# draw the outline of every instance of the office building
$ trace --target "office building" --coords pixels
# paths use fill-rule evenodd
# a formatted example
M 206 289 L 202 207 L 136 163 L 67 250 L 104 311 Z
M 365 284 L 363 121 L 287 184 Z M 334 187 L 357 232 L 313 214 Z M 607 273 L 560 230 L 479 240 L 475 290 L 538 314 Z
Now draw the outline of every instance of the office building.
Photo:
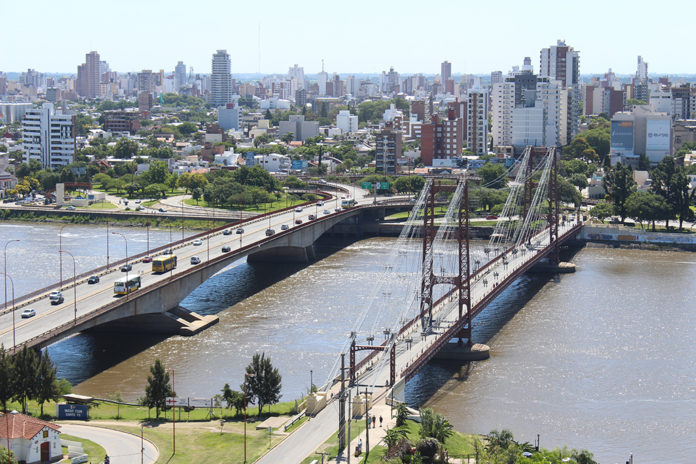
M 139 93 L 146 92 L 150 93 L 154 93 L 155 89 L 155 76 L 151 70 L 143 70 L 137 74 L 137 89 Z
M 232 102 L 218 108 L 218 123 L 220 127 L 226 130 L 233 130 L 238 131 L 240 128 L 240 108 L 236 102 Z
M 289 68 L 288 75 L 290 79 L 296 81 L 297 86 L 296 90 L 303 89 L 305 88 L 305 82 L 304 71 L 303 67 L 299 67 L 296 63 L 292 68 Z
M 39 160 L 44 168 L 56 169 L 70 164 L 74 161 L 75 145 L 75 115 L 63 114 L 60 110 L 56 111 L 52 103 L 44 103 L 41 108 L 31 109 L 25 113 L 22 123 L 23 148 L 25 152 L 25 162 L 34 159 Z
M 467 149 L 473 152 L 477 155 L 484 155 L 488 153 L 489 138 L 488 125 L 489 93 L 487 89 L 469 89 L 467 93 L 467 118 L 466 122 L 467 126 Z
M 305 121 L 304 116 L 302 115 L 290 115 L 288 121 L 279 121 L 279 136 L 281 137 L 289 133 L 293 134 L 295 140 L 304 142 L 307 138 L 316 137 L 319 133 L 319 123 L 316 121 Z
M 617 112 L 611 120 L 610 153 L 612 167 L 619 162 L 625 165 L 636 167 L 641 156 L 645 155 L 651 164 L 657 164 L 666 156 L 672 154 L 672 119 L 668 114 L 654 111 L 647 105 L 636 106 L 631 112 Z
M 104 111 L 103 115 L 104 119 L 104 130 L 112 132 L 128 132 L 133 136 L 140 128 L 140 122 L 141 116 L 139 111 L 134 109 L 127 109 L 123 110 L 114 110 Z
M 0 122 L 7 124 L 11 124 L 22 120 L 26 112 L 33 108 L 33 103 L 16 103 L 0 102 Z
M 223 106 L 232 101 L 233 90 L 231 72 L 231 63 L 229 54 L 224 50 L 217 50 L 212 59 L 212 71 L 210 79 L 211 90 L 210 88 L 209 104 L 217 107 Z
M 375 168 L 376 172 L 387 174 L 397 174 L 398 161 L 402 155 L 402 132 L 394 129 L 393 125 L 387 124 L 384 129 L 379 132 L 375 137 L 376 148 L 375 161 L 376 163 Z

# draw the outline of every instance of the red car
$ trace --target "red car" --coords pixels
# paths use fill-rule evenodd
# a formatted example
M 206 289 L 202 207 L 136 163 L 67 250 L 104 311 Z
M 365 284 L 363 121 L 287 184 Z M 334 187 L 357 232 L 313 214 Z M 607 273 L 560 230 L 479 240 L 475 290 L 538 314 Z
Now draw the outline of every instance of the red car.
M 486 216 L 486 219 L 489 220 L 493 220 L 498 219 L 498 216 L 494 215 L 490 215 Z
M 147 256 L 142 259 L 143 264 L 144 263 L 148 263 L 152 262 L 152 257 L 148 256 Z
M 295 224 L 301 224 L 303 223 L 302 219 L 296 219 L 295 222 Z

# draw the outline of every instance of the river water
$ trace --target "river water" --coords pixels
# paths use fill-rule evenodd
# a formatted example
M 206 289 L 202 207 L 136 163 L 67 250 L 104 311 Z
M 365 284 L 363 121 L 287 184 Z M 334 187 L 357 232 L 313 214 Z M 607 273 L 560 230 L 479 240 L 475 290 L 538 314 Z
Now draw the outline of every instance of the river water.
M 519 278 L 474 321 L 474 339 L 491 345 L 491 359 L 465 368 L 438 363 L 428 366 L 407 386 L 407 401 L 425 405 L 445 414 L 458 430 L 477 434 L 508 427 L 518 440 L 533 442 L 538 433 L 543 447 L 566 446 L 589 449 L 601 463 L 624 463 L 632 452 L 637 462 L 666 463 L 691 463 L 696 452 L 696 350 L 691 342 L 696 338 L 696 319 L 692 302 L 696 300 L 696 255 L 691 253 L 585 248 L 572 258 L 579 271 L 555 279 L 535 274 Z M 242 260 L 206 282 L 181 304 L 202 314 L 218 314 L 221 323 L 192 338 L 85 334 L 52 345 L 48 350 L 58 366 L 58 374 L 77 384 L 75 391 L 100 397 L 118 391 L 131 401 L 143 395 L 149 366 L 158 358 L 175 373 L 175 388 L 180 396 L 211 396 L 219 392 L 225 382 L 238 389 L 244 368 L 254 352 L 264 351 L 283 375 L 283 401 L 298 398 L 309 388 L 311 370 L 315 384 L 324 382 L 358 314 L 370 301 L 369 291 L 386 259 L 394 239 L 374 238 L 342 246 L 326 242 L 319 245 L 321 260 L 308 267 L 288 265 L 250 265 Z M 22 238 L 8 247 L 8 271 L 15 279 L 19 294 L 45 286 L 57 271 L 56 256 L 58 225 L 0 224 L 1 239 Z M 74 252 L 80 269 L 104 263 L 103 227 L 65 226 L 63 248 Z M 144 251 L 145 230 L 119 227 L 129 238 L 129 249 L 140 246 Z M 150 230 L 151 248 L 168 240 L 170 231 Z M 112 236 L 112 261 L 125 253 Z M 45 273 L 36 272 L 35 262 L 45 262 Z

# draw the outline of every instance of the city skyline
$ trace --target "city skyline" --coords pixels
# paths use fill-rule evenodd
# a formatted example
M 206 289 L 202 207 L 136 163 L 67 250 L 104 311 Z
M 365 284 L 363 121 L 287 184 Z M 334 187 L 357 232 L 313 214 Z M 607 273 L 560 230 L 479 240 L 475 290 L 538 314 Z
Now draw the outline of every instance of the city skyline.
M 19 72 L 31 68 L 44 72 L 75 74 L 86 53 L 95 50 L 117 72 L 134 72 L 146 69 L 173 71 L 179 60 L 198 73 L 210 73 L 210 57 L 217 49 L 228 49 L 232 74 L 283 74 L 295 63 L 305 68 L 307 74 L 319 73 L 323 58 L 328 73 L 378 73 L 392 66 L 402 74 L 420 73 L 437 74 L 443 61 L 452 62 L 452 74 L 484 74 L 498 70 L 506 73 L 526 56 L 531 57 L 534 68 L 539 69 L 539 51 L 563 39 L 580 52 L 580 73 L 600 74 L 611 68 L 618 74 L 635 74 L 637 56 L 641 54 L 650 65 L 650 73 L 694 74 L 696 67 L 685 61 L 680 47 L 668 47 L 658 38 L 667 37 L 675 44 L 688 42 L 689 14 L 680 15 L 662 23 L 651 22 L 647 33 L 635 34 L 626 31 L 623 37 L 611 38 L 632 24 L 642 27 L 648 2 L 632 2 L 629 9 L 624 2 L 606 3 L 592 1 L 559 9 L 557 2 L 545 0 L 525 8 L 511 1 L 502 1 L 493 6 L 452 2 L 433 11 L 416 4 L 401 4 L 398 10 L 390 4 L 370 3 L 360 0 L 332 13 L 317 1 L 304 1 L 301 7 L 286 12 L 284 4 L 271 0 L 265 10 L 279 13 L 268 17 L 259 16 L 253 5 L 212 2 L 196 10 L 181 2 L 139 2 L 125 0 L 120 7 L 98 16 L 87 2 L 78 0 L 68 9 L 42 1 L 31 17 L 32 29 L 46 33 L 27 33 L 26 21 L 10 21 L 0 33 L 0 40 L 14 45 L 5 48 L 0 56 L 0 71 Z M 5 17 L 26 18 L 26 11 L 16 2 L 4 6 Z M 682 1 L 673 6 L 696 10 L 690 3 Z

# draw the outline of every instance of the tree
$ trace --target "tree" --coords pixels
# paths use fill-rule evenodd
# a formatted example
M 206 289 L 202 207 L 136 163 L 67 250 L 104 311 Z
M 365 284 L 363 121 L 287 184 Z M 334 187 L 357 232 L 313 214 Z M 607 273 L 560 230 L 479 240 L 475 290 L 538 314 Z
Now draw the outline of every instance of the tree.
M 675 213 L 674 208 L 678 202 L 676 199 L 675 187 L 678 187 L 678 183 L 675 177 L 677 169 L 674 158 L 670 156 L 665 156 L 651 172 L 651 191 L 660 195 L 664 198 L 671 209 L 671 213 L 666 221 L 666 226 L 669 230 L 669 218 Z
M 189 136 L 195 132 L 198 131 L 198 125 L 192 122 L 185 122 L 181 124 L 178 127 L 180 133 L 185 136 Z
M 118 158 L 125 159 L 129 159 L 137 155 L 139 148 L 138 143 L 132 140 L 125 138 L 120 138 L 116 143 L 114 147 L 114 155 Z
M 612 204 L 604 201 L 600 202 L 590 210 L 590 215 L 597 218 L 603 222 L 605 218 L 611 217 L 614 213 L 614 208 Z
M 396 427 L 400 427 L 406 424 L 406 420 L 408 415 L 408 410 L 406 406 L 402 403 L 398 404 L 397 408 Z
M 256 353 L 253 357 L 251 362 L 246 368 L 245 383 L 242 384 L 242 390 L 245 390 L 247 398 L 251 404 L 257 404 L 259 409 L 259 415 L 261 414 L 263 406 L 277 403 L 281 397 L 280 393 L 281 389 L 281 376 L 278 371 L 278 369 L 273 367 L 269 358 L 265 357 L 265 353 L 260 354 Z
M 261 134 L 254 137 L 253 141 L 254 147 L 258 148 L 261 145 L 268 143 L 271 139 L 269 135 L 265 134 Z
M 619 161 L 616 166 L 605 174 L 603 181 L 605 189 L 614 206 L 615 213 L 619 215 L 623 224 L 627 215 L 625 203 L 628 198 L 636 189 L 636 184 L 632 176 L 632 170 L 628 167 L 623 166 Z
M 14 396 L 13 393 L 12 370 L 13 372 L 12 363 L 12 358 L 8 356 L 4 346 L 0 345 L 0 401 L 3 411 L 7 412 L 7 402 Z
M 486 162 L 477 172 L 482 179 L 482 186 L 493 188 L 502 188 L 506 186 L 507 182 L 506 169 L 502 164 Z
M 43 408 L 45 401 L 56 401 L 60 396 L 56 374 L 57 370 L 49 356 L 48 349 L 46 351 L 39 355 L 39 362 L 38 375 L 36 389 L 36 399 L 40 406 L 42 417 L 44 413 Z
M 398 427 L 394 427 L 396 428 L 387 429 L 385 434 L 384 441 L 387 446 L 387 449 L 390 450 L 403 439 L 407 438 L 407 433 L 405 429 Z
M 12 365 L 13 391 L 14 395 L 13 398 L 21 403 L 23 412 L 26 413 L 26 404 L 27 400 L 34 397 L 36 392 L 37 378 L 36 374 L 38 367 L 38 358 L 35 350 L 24 344 L 21 350 L 14 355 Z
M 17 464 L 17 461 L 15 456 L 14 453 L 6 448 L 0 448 L 0 464 Z
M 679 230 L 683 230 L 683 221 L 693 221 L 694 217 L 694 211 L 690 208 L 694 201 L 695 190 L 690 190 L 690 182 L 683 167 L 678 167 L 671 180 L 673 193 L 672 202 L 672 208 L 679 220 Z
M 168 173 L 167 163 L 164 161 L 152 161 L 149 166 L 148 170 L 144 174 L 146 179 L 148 183 L 158 183 L 163 184 L 166 182 Z
M 433 412 L 431 408 L 420 409 L 421 425 L 420 436 L 424 438 L 432 437 L 444 444 L 447 438 L 449 438 L 454 432 L 453 427 L 444 416 Z
M 579 189 L 586 188 L 588 185 L 587 177 L 583 174 L 578 173 L 574 174 L 570 177 L 569 182 L 579 188 Z
M 148 376 L 143 405 L 152 408 L 156 408 L 156 418 L 159 419 L 160 410 L 166 408 L 166 398 L 174 396 L 174 392 L 171 387 L 169 374 L 165 369 L 160 360 L 156 359 L 154 365 L 150 367 L 150 371 L 151 375 Z
M 592 453 L 586 450 L 572 450 L 571 458 L 575 460 L 576 464 L 597 464 Z
M 631 194 L 626 201 L 626 210 L 629 217 L 633 218 L 642 224 L 645 221 L 653 223 L 653 230 L 655 230 L 655 221 L 665 219 L 670 211 L 664 198 L 654 193 L 643 191 L 636 191 Z
M 227 408 L 231 408 L 234 407 L 236 415 L 240 415 L 243 411 L 244 407 L 244 396 L 242 392 L 236 391 L 231 389 L 227 382 L 222 389 L 222 396 L 227 404 Z
M 281 137 L 281 140 L 287 144 L 290 144 L 294 139 L 294 133 L 290 132 L 288 132 Z

